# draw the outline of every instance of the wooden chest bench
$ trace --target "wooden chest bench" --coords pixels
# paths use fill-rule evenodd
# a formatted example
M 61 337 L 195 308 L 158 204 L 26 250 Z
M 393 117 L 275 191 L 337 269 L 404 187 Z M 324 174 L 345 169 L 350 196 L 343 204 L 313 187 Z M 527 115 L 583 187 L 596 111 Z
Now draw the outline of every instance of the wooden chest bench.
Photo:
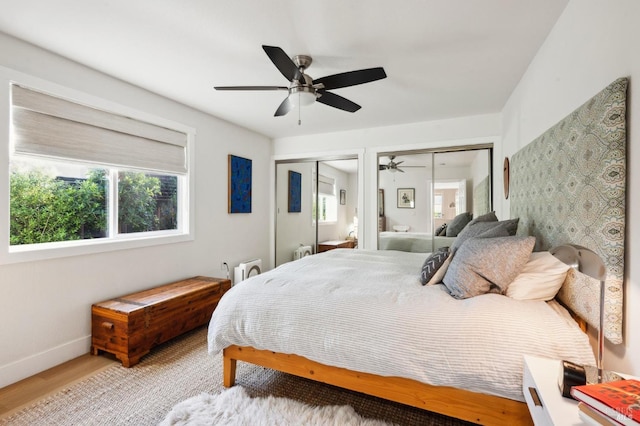
M 114 354 L 126 368 L 134 365 L 155 346 L 188 331 L 205 324 L 209 321 L 216 306 L 222 296 L 231 286 L 231 280 L 198 276 L 92 305 L 92 340 L 91 353 L 97 355 L 102 351 Z

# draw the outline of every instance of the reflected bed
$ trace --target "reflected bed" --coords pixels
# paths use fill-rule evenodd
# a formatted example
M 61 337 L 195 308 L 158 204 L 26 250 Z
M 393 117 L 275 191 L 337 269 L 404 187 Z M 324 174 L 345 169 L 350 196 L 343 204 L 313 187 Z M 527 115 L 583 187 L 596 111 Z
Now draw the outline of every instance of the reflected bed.
M 418 253 L 429 253 L 435 251 L 443 247 L 450 247 L 456 237 L 436 236 L 434 239 L 431 233 L 410 232 L 392 232 L 386 231 L 379 233 L 379 250 L 393 250 Z

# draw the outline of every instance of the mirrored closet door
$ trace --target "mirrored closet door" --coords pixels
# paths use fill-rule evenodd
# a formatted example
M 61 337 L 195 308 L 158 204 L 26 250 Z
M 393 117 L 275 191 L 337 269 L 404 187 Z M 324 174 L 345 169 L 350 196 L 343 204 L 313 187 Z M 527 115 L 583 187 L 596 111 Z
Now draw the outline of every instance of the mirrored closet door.
M 303 256 L 337 248 L 357 248 L 357 227 L 358 183 L 357 158 L 345 158 L 333 160 L 276 161 L 276 233 L 275 262 L 277 266 Z
M 386 153 L 379 155 L 379 167 L 378 178 L 379 200 L 378 249 L 418 252 L 431 252 L 445 246 L 450 246 L 457 233 L 471 218 L 491 211 L 491 172 L 492 150 L 491 145 L 453 150 L 439 150 Z

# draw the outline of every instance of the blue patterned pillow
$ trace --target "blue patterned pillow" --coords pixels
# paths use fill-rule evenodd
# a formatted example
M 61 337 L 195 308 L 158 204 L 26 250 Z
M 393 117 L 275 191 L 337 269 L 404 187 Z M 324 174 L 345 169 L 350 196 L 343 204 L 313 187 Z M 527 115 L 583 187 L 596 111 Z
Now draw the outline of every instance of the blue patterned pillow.
M 448 247 L 444 247 L 433 253 L 427 258 L 423 264 L 421 272 L 420 280 L 422 285 L 426 285 L 436 274 L 440 268 L 444 265 L 448 258 L 450 254 Z

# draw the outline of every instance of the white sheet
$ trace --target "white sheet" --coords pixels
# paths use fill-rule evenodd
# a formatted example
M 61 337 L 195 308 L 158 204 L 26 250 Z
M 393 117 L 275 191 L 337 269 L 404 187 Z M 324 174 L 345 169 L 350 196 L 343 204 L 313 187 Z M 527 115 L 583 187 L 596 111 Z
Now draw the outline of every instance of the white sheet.
M 464 300 L 453 299 L 442 285 L 423 287 L 417 278 L 425 255 L 416 253 L 338 249 L 287 263 L 274 270 L 251 278 L 235 286 L 225 294 L 213 314 L 209 328 L 209 352 L 215 353 L 232 344 L 300 355 L 321 363 L 384 376 L 400 376 L 436 385 L 452 386 L 524 401 L 521 389 L 524 354 L 594 364 L 594 357 L 586 335 L 548 304 L 540 301 L 517 301 L 501 295 L 491 294 Z

